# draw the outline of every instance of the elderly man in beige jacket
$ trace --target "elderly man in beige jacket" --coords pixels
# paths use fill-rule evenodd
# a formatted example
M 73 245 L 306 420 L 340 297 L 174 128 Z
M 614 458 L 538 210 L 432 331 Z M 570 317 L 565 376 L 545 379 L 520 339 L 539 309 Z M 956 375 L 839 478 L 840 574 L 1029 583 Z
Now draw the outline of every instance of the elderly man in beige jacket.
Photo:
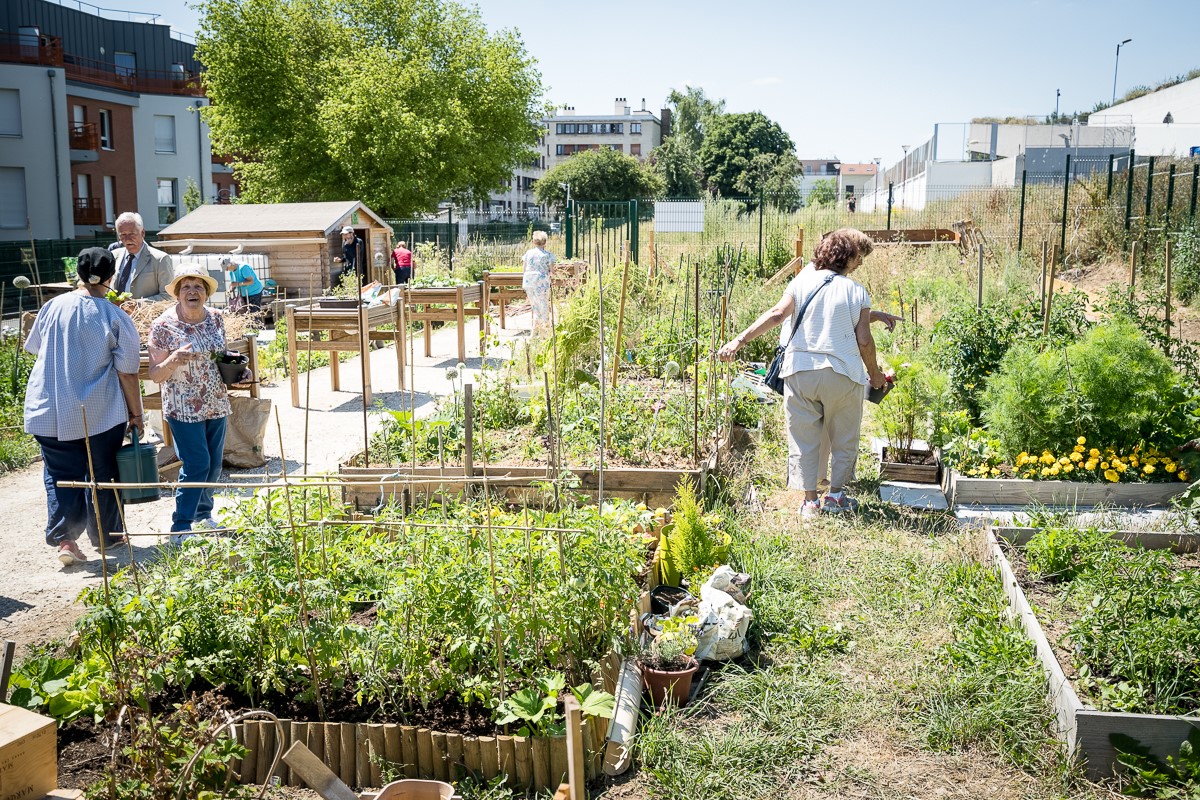
M 145 231 L 142 217 L 135 212 L 125 212 L 116 217 L 115 227 L 121 247 L 113 253 L 119 263 L 111 288 L 118 293 L 129 292 L 135 300 L 154 301 L 172 299 L 165 289 L 174 277 L 174 269 L 171 257 L 168 253 L 149 246 L 145 241 Z

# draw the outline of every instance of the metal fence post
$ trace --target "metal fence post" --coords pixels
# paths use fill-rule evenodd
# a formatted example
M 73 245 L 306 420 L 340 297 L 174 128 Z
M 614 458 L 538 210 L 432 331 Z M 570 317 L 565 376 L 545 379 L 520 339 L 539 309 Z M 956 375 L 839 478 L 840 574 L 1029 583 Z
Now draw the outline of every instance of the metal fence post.
M 1150 155 L 1148 161 L 1147 185 L 1146 190 L 1144 216 L 1144 224 L 1148 233 L 1151 222 L 1152 206 L 1152 192 L 1155 157 Z
M 1200 164 L 1195 164 L 1193 168 L 1191 195 L 1190 208 L 1189 215 L 1194 223 L 1197 205 L 1197 189 L 1200 182 Z
M 1176 165 L 1173 163 L 1169 166 L 1166 208 L 1166 213 L 1164 221 L 1164 232 L 1169 229 L 1173 200 L 1175 181 Z
M 763 238 L 764 216 L 764 194 L 760 189 L 759 198 L 758 255 L 757 262 L 758 267 L 761 269 L 763 262 Z
M 453 272 L 454 249 L 456 240 L 456 232 L 454 228 L 453 211 L 452 207 L 447 207 L 447 216 L 448 224 L 447 239 L 449 271 Z
M 892 215 L 892 211 L 894 199 L 894 184 L 889 181 L 888 188 L 887 211 L 887 222 L 886 229 L 891 231 Z
M 1129 155 L 1129 165 L 1127 170 L 1126 203 L 1124 227 L 1127 241 L 1131 223 L 1131 218 L 1135 160 L 1135 151 L 1131 149 Z
M 1064 192 L 1062 212 L 1062 221 L 1060 229 L 1060 245 L 1059 250 L 1065 262 L 1066 255 L 1065 244 L 1065 233 L 1066 229 L 1069 200 L 1071 159 L 1071 154 L 1067 152 L 1064 176 Z
M 629 201 L 629 211 L 631 223 L 630 237 L 631 241 L 631 256 L 634 264 L 638 264 L 639 234 L 638 201 L 635 199 Z
M 1021 179 L 1020 209 L 1019 216 L 1018 241 L 1017 252 L 1019 256 L 1023 243 L 1024 225 L 1026 201 L 1027 175 L 1027 171 L 1023 169 Z
M 566 241 L 565 246 L 565 259 L 573 259 L 575 256 L 575 251 L 573 209 L 572 201 L 568 201 L 565 208 L 564 231 Z
M 1115 158 L 1115 154 L 1110 153 L 1108 160 L 1108 170 L 1106 190 L 1106 200 L 1110 199 L 1111 197 L 1113 181 L 1113 173 Z

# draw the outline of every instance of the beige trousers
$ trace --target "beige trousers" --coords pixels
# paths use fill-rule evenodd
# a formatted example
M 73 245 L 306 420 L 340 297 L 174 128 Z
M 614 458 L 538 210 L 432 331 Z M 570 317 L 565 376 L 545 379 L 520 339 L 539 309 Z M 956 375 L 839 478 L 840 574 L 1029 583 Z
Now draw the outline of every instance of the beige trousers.
M 830 482 L 832 487 L 841 489 L 854 478 L 856 465 L 864 399 L 864 386 L 829 368 L 791 374 L 785 378 L 784 400 L 789 439 L 788 488 L 815 492 L 823 471 L 822 444 L 828 439 L 832 460 Z

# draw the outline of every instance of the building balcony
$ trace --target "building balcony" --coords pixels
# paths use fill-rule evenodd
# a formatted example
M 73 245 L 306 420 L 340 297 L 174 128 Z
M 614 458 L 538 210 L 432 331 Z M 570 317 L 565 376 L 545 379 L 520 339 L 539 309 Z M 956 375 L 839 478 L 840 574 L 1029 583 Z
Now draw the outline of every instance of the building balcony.
M 94 151 L 99 148 L 99 138 L 96 125 L 91 123 L 72 125 L 69 135 L 69 146 L 71 150 Z
M 75 198 L 73 204 L 74 224 L 78 226 L 103 225 L 104 220 L 104 214 L 99 198 Z
M 61 40 L 57 37 L 6 32 L 0 32 L 0 62 L 61 67 L 65 63 L 61 44 Z

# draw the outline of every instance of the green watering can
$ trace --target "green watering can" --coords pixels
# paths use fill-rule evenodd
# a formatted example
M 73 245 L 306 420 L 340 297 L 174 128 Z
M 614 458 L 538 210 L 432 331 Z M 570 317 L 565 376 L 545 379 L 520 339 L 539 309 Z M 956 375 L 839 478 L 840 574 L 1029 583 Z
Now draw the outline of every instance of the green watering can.
M 133 427 L 131 435 L 131 443 L 121 447 L 117 453 L 118 476 L 121 483 L 157 483 L 158 476 L 156 446 L 149 443 L 139 442 L 140 427 Z M 145 488 L 121 488 L 120 493 L 123 503 L 130 504 L 151 502 L 159 499 L 160 493 L 157 487 Z

